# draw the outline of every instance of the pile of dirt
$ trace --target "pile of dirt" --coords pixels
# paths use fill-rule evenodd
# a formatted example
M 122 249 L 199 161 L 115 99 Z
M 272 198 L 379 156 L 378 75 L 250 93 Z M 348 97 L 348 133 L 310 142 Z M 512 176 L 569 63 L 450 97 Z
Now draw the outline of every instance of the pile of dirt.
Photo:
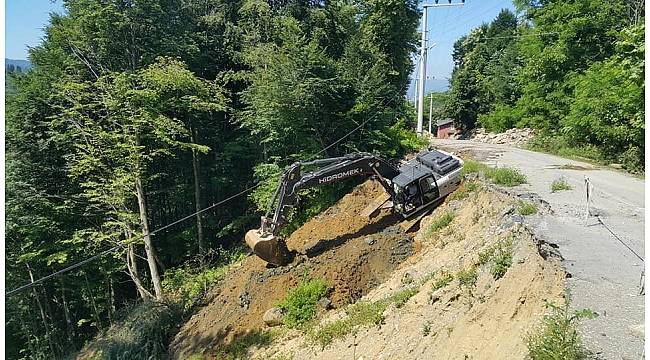
M 354 302 L 368 293 L 371 289 L 385 281 L 398 266 L 413 253 L 413 239 L 397 225 L 401 219 L 386 209 L 371 219 L 359 215 L 375 198 L 385 192 L 377 182 L 369 181 L 356 188 L 328 210 L 308 222 L 292 234 L 286 241 L 289 248 L 301 252 L 307 244 L 310 249 L 309 256 L 299 255 L 290 266 L 278 268 L 268 268 L 265 262 L 254 256 L 248 257 L 243 263 L 228 274 L 211 295 L 211 302 L 191 318 L 181 329 L 170 345 L 171 357 L 181 359 L 197 353 L 209 356 L 222 346 L 235 340 L 240 340 L 257 335 L 265 326 L 262 320 L 264 312 L 283 299 L 288 289 L 297 285 L 307 272 L 311 278 L 323 278 L 331 288 L 329 298 L 335 308 Z

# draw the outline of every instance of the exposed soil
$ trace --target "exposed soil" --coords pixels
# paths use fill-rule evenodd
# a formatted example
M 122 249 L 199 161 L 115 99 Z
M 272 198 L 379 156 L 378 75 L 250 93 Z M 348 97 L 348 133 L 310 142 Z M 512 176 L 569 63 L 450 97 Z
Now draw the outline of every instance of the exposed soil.
M 389 210 L 383 210 L 371 220 L 360 215 L 361 211 L 385 190 L 375 182 L 369 181 L 357 187 L 335 205 L 294 232 L 286 241 L 289 248 L 303 253 L 305 245 L 310 244 L 309 256 L 299 255 L 290 266 L 278 268 L 268 268 L 265 262 L 254 256 L 248 257 L 240 266 L 233 270 L 211 295 L 211 302 L 191 318 L 181 329 L 170 345 L 170 351 L 173 358 L 185 358 L 196 353 L 209 355 L 220 347 L 238 338 L 252 336 L 265 327 L 262 320 L 264 312 L 278 303 L 285 296 L 288 289 L 297 285 L 306 272 L 310 277 L 325 279 L 332 289 L 329 296 L 333 306 L 337 308 L 357 300 L 388 278 L 398 265 L 413 253 L 413 239 L 397 225 L 401 219 Z
M 418 293 L 401 308 L 389 307 L 384 313 L 385 320 L 381 326 L 363 327 L 324 348 L 313 344 L 308 335 L 298 332 L 289 332 L 269 346 L 250 349 L 249 356 L 255 359 L 288 358 L 295 359 L 392 359 L 523 359 L 527 357 L 526 336 L 540 320 L 545 311 L 546 301 L 562 304 L 564 274 L 555 255 L 544 252 L 524 224 L 527 220 L 512 212 L 516 199 L 489 189 L 485 189 L 461 201 L 448 201 L 422 220 L 422 230 L 415 236 L 419 251 L 401 264 L 388 279 L 365 295 L 362 300 L 376 301 L 387 297 L 405 288 L 421 283 Z M 512 264 L 501 279 L 495 280 L 490 272 L 491 263 L 478 265 L 479 253 L 508 238 L 513 239 Z M 457 279 L 437 290 L 431 288 L 442 273 L 454 274 L 476 266 L 477 278 L 474 286 L 461 285 Z M 426 230 L 434 219 L 447 211 L 457 214 L 449 226 L 433 234 Z M 331 312 L 322 318 L 321 323 L 327 323 L 346 315 L 340 310 Z

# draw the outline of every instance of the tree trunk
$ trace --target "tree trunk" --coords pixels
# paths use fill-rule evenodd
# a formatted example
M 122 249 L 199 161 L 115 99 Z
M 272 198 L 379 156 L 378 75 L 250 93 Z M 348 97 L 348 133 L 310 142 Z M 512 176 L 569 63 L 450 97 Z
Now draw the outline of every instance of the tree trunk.
M 129 244 L 127 252 L 126 257 L 127 268 L 129 275 L 134 283 L 140 297 L 144 300 L 148 299 L 153 298 L 153 295 L 143 286 L 139 276 L 139 273 L 136 260 L 135 251 L 133 244 Z
M 101 321 L 100 315 L 95 301 L 95 298 L 92 292 L 87 275 L 84 271 L 84 276 L 88 293 L 89 296 L 91 300 L 91 306 L 92 304 L 97 329 L 101 331 L 103 328 Z
M 197 233 L 198 247 L 198 251 L 200 255 L 204 255 L 204 238 L 202 222 L 202 214 L 198 213 L 201 209 L 201 200 L 200 177 L 200 162 L 198 151 L 192 148 L 192 160 L 194 179 L 194 188 L 196 216 Z M 192 139 L 191 138 L 192 143 L 196 143 L 196 136 L 195 129 L 193 128 L 191 129 Z
M 151 238 L 149 234 L 149 226 L 147 216 L 147 210 L 145 196 L 140 176 L 136 176 L 135 183 L 142 230 L 144 237 L 145 249 L 147 257 L 147 262 L 149 266 L 150 272 L 155 294 L 157 300 L 162 301 L 163 299 L 163 291 L 156 261 L 155 250 L 152 245 Z
M 63 305 L 64 314 L 66 322 L 66 333 L 68 341 L 70 347 L 74 348 L 75 344 L 74 341 L 75 335 L 73 322 L 69 308 L 69 307 L 65 293 L 66 290 L 63 281 L 60 281 L 62 301 Z
M 54 343 L 52 339 L 45 311 L 43 306 L 41 302 L 35 287 L 32 285 L 32 290 L 38 306 L 42 322 L 45 329 L 46 337 L 53 357 L 57 358 L 56 349 Z M 34 283 L 34 278 L 33 273 L 30 266 L 26 263 L 27 268 L 31 282 Z

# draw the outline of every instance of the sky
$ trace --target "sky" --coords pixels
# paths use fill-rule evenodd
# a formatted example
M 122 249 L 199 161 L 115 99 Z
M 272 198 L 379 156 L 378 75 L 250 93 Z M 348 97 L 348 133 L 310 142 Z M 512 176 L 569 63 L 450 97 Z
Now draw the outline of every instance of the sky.
M 428 52 L 427 81 L 427 91 L 436 90 L 445 85 L 445 80 L 450 77 L 453 66 L 452 56 L 453 44 L 458 38 L 484 23 L 493 20 L 504 7 L 515 11 L 511 0 L 465 0 L 465 6 L 430 8 L 428 14 L 429 45 L 436 44 Z M 5 9 L 6 18 L 5 29 L 6 36 L 5 49 L 5 57 L 15 59 L 26 59 L 28 47 L 38 45 L 43 35 L 43 30 L 49 19 L 49 12 L 63 13 L 63 0 L 6 0 Z M 433 3 L 435 0 L 428 0 L 427 3 Z M 454 4 L 461 0 L 452 0 Z M 440 0 L 441 4 L 448 0 Z
M 63 4 L 62 0 L 57 0 L 53 2 L 50 0 L 5 0 L 5 57 L 12 59 L 27 59 L 27 48 L 40 44 L 43 34 L 43 29 L 49 20 L 49 12 L 63 13 Z

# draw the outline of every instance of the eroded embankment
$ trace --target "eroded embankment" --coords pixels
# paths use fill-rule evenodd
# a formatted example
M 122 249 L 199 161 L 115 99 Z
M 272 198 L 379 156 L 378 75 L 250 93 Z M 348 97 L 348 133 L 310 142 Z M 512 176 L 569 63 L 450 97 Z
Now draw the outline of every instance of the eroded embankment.
M 289 266 L 280 268 L 267 268 L 265 262 L 252 255 L 229 274 L 210 295 L 211 301 L 185 324 L 171 343 L 170 352 L 174 358 L 185 358 L 193 354 L 205 354 L 206 358 L 218 357 L 219 348 L 235 340 L 243 341 L 247 338 L 256 337 L 265 326 L 262 320 L 264 312 L 275 305 L 285 296 L 288 289 L 296 285 L 307 271 L 312 278 L 324 278 L 331 288 L 330 298 L 334 309 L 356 301 L 388 278 L 398 265 L 413 253 L 413 239 L 396 224 L 401 220 L 387 209 L 371 219 L 360 216 L 361 211 L 384 191 L 376 182 L 369 181 L 357 187 L 334 206 L 302 226 L 287 239 L 289 249 L 300 249 L 306 244 L 320 242 L 312 257 L 300 256 Z M 372 233 L 372 239 L 367 238 Z
M 417 253 L 401 264 L 387 280 L 364 296 L 362 300 L 370 303 L 380 301 L 408 289 L 415 289 L 413 296 L 401 307 L 390 305 L 382 312 L 383 320 L 379 325 L 362 326 L 335 339 L 323 347 L 312 335 L 297 331 L 286 331 L 269 346 L 250 349 L 249 355 L 254 358 L 330 359 L 345 358 L 382 359 L 523 359 L 527 357 L 526 336 L 540 320 L 546 311 L 546 301 L 562 303 L 564 273 L 554 255 L 530 234 L 525 225 L 539 215 L 517 215 L 518 199 L 477 185 L 458 200 L 448 200 L 424 220 L 416 239 Z M 339 309 L 324 316 L 311 334 L 348 316 Z M 538 203 L 538 212 L 547 211 L 543 204 Z M 440 220 L 447 216 L 448 223 Z

